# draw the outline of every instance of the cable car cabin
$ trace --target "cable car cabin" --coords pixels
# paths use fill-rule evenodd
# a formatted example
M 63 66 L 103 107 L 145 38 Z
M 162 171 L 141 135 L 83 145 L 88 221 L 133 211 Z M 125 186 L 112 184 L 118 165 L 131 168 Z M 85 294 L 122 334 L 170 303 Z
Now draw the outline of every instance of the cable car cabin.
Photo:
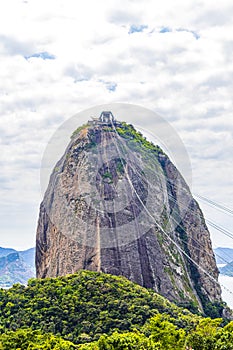
M 118 124 L 115 119 L 111 111 L 104 111 L 100 114 L 100 118 L 92 117 L 92 120 L 88 122 L 89 124 L 94 125 L 106 125 L 111 126 L 113 123 L 114 125 Z
M 103 111 L 100 116 L 99 118 L 99 122 L 104 123 L 102 124 L 106 124 L 108 125 L 114 123 L 115 120 L 113 115 L 111 111 Z

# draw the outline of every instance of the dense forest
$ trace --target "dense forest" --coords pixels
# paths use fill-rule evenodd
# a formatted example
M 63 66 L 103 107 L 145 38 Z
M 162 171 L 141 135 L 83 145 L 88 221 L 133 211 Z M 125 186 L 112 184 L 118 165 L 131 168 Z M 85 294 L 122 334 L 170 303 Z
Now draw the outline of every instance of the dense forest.
M 192 348 L 196 350 L 209 349 L 229 350 L 233 348 L 233 322 L 229 322 L 220 318 L 213 319 L 194 314 L 186 309 L 177 306 L 151 290 L 146 289 L 129 281 L 125 278 L 89 271 L 80 271 L 76 274 L 58 278 L 34 279 L 29 280 L 28 287 L 18 284 L 7 290 L 0 289 L 0 349 L 65 349 L 97 350 L 126 349 L 183 349 Z

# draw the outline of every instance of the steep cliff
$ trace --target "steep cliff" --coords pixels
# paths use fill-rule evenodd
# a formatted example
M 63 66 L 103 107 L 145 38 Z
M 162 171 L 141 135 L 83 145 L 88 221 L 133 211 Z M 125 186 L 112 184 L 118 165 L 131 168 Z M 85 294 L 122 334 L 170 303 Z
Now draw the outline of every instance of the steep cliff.
M 153 289 L 170 300 L 182 304 L 190 304 L 206 311 L 210 302 L 221 302 L 221 290 L 217 281 L 218 273 L 209 235 L 202 213 L 197 203 L 193 198 L 187 185 L 178 171 L 161 149 L 149 142 L 131 125 L 124 123 L 103 123 L 90 123 L 76 130 L 63 156 L 53 170 L 48 187 L 41 205 L 37 231 L 36 254 L 37 277 L 42 278 L 69 274 L 81 269 L 86 269 L 124 276 L 140 285 Z

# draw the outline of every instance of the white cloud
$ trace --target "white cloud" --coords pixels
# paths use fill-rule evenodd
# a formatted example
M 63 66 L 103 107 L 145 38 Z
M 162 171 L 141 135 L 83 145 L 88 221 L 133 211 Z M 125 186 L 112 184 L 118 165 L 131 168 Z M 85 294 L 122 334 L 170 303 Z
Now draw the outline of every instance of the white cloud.
M 19 235 L 24 235 L 25 246 L 34 236 L 39 196 L 39 173 L 40 161 L 46 145 L 56 128 L 77 112 L 94 105 L 115 102 L 133 103 L 144 106 L 160 113 L 175 127 L 188 149 L 193 167 L 195 191 L 230 205 L 232 196 L 232 103 L 233 65 L 231 57 L 233 43 L 232 0 L 221 0 L 221 8 L 210 0 L 201 0 L 195 3 L 189 2 L 165 0 L 159 3 L 149 0 L 145 1 L 89 0 L 84 2 L 75 0 L 28 1 L 11 0 L 3 4 L 0 14 L 0 109 L 1 157 L 0 162 L 3 173 L 1 177 L 1 198 L 7 198 L 8 206 L 3 210 L 5 223 L 10 222 L 9 230 L 5 225 L 1 227 L 0 245 L 6 242 L 5 234 L 16 246 L 22 243 Z M 31 220 L 26 221 L 26 216 L 20 224 L 17 218 L 25 211 Z M 221 216 L 222 225 L 229 225 L 229 220 Z M 132 25 L 140 31 L 128 34 Z M 41 53 L 47 53 L 55 59 L 46 59 Z M 15 220 L 13 220 L 10 207 L 15 208 Z M 17 211 L 17 207 L 21 202 L 21 212 Z M 163 33 L 159 32 L 164 28 L 170 28 Z M 5 205 L 2 199 L 1 206 Z

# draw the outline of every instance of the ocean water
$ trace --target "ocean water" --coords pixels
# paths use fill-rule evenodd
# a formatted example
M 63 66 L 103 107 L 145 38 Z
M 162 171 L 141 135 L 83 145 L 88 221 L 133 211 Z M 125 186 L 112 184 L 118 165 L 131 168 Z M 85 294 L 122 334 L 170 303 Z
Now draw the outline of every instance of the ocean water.
M 225 276 L 220 274 L 219 277 L 219 283 L 221 284 L 222 292 L 222 298 L 228 305 L 232 310 L 233 308 L 233 277 Z

